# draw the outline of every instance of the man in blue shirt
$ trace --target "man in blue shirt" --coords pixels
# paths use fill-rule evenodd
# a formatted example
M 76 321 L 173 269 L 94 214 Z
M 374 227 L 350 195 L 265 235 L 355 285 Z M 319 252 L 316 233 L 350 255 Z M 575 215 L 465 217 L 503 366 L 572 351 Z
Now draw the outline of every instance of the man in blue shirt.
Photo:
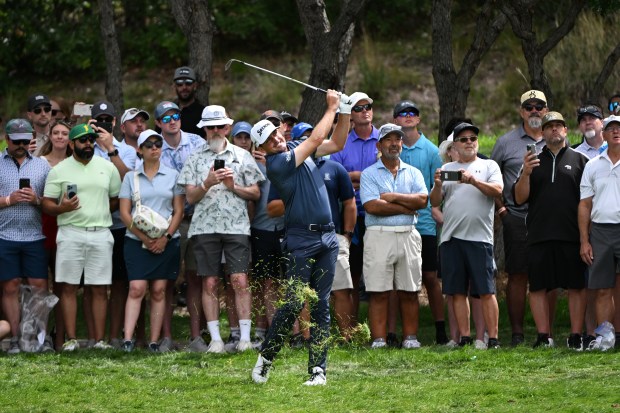
M 439 149 L 417 129 L 420 122 L 420 112 L 415 103 L 409 100 L 403 100 L 396 104 L 393 113 L 394 123 L 402 128 L 404 133 L 401 160 L 418 169 L 422 174 L 426 186 L 429 192 L 432 188 L 435 169 L 441 168 L 442 162 L 439 156 Z M 418 221 L 416 227 L 422 238 L 422 281 L 427 290 L 429 303 L 435 322 L 437 344 L 445 344 L 449 341 L 445 332 L 444 309 L 444 303 L 440 285 L 437 275 L 437 248 L 436 223 L 432 217 L 430 203 L 427 207 L 419 210 Z
M 364 280 L 367 290 L 370 294 L 369 317 L 371 334 L 373 340 L 372 348 L 386 347 L 388 302 L 390 292 L 395 288 L 398 292 L 401 312 L 403 336 L 402 347 L 408 349 L 421 347 L 417 339 L 419 303 L 418 294 L 421 287 L 421 237 L 415 227 L 417 211 L 426 207 L 428 200 L 428 193 L 421 172 L 400 159 L 404 134 L 400 126 L 388 123 L 380 128 L 377 147 L 382 157 L 374 164 L 364 170 L 361 176 L 360 196 L 366 213 L 366 224 L 367 230 L 364 240 Z
M 309 138 L 303 141 L 287 142 L 276 126 L 267 119 L 257 122 L 250 133 L 256 146 L 267 154 L 267 175 L 272 184 L 277 188 L 285 203 L 285 216 L 286 234 L 283 245 L 288 259 L 287 268 L 288 283 L 284 305 L 276 312 L 266 338 L 261 347 L 257 362 L 252 371 L 252 380 L 257 383 L 266 383 L 273 362 L 304 303 L 305 294 L 299 294 L 300 290 L 307 290 L 308 285 L 316 294 L 316 301 L 310 310 L 313 323 L 308 369 L 311 377 L 304 385 L 324 385 L 330 324 L 329 301 L 338 249 L 325 183 L 310 155 L 323 156 L 339 151 L 344 147 L 351 105 L 347 96 L 339 97 L 338 92 L 327 90 L 327 110 Z M 340 103 L 341 115 L 333 139 L 325 142 Z

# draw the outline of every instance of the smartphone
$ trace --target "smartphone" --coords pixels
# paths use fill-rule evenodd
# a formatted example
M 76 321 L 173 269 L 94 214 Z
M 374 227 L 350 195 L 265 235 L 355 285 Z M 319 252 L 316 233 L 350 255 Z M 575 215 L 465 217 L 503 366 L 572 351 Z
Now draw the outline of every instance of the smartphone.
M 28 188 L 30 188 L 30 179 L 28 178 L 20 178 L 19 181 L 19 189 Z
M 113 126 L 111 122 L 94 122 L 93 125 L 99 128 L 101 128 L 105 130 L 110 133 L 112 133 Z
M 214 159 L 214 170 L 216 170 L 221 169 L 225 167 L 225 161 L 220 159 L 216 159 L 215 161 Z
M 462 177 L 462 172 L 460 171 L 446 171 L 442 170 L 440 173 L 440 179 L 443 181 L 460 181 Z
M 77 185 L 75 184 L 68 184 L 67 187 L 67 194 L 70 199 L 76 196 L 77 194 Z
M 536 144 L 528 144 L 527 147 L 527 149 L 529 152 L 537 157 L 537 153 Z
M 73 115 L 78 116 L 85 116 L 90 117 L 91 115 L 92 104 L 79 103 L 75 103 L 73 109 Z

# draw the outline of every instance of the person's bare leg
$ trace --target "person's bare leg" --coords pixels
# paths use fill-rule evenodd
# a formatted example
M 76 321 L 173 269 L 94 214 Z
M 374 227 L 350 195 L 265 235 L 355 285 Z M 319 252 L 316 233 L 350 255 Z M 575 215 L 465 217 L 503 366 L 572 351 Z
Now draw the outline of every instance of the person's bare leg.
M 558 293 L 559 295 L 559 289 L 555 289 L 548 292 L 547 293 L 548 312 L 549 322 L 549 331 L 550 337 L 553 337 L 553 327 L 555 319 L 555 315 L 557 303 Z
M 107 285 L 91 285 L 90 287 L 92 294 L 92 312 L 95 332 L 94 330 L 95 341 L 98 342 L 104 339 L 105 333 L 108 300 L 107 289 Z
M 530 291 L 530 306 L 535 323 L 538 334 L 550 334 L 549 308 L 548 297 L 546 290 L 539 290 L 537 291 Z
M 251 318 L 251 305 L 252 299 L 247 275 L 244 273 L 236 273 L 230 275 L 231 285 L 233 290 L 235 301 L 234 299 L 237 318 L 237 325 L 239 325 L 239 320 L 247 320 Z
M 124 340 L 127 341 L 132 340 L 141 309 L 142 305 L 142 301 L 146 293 L 147 281 L 143 280 L 134 280 L 130 282 L 128 295 L 125 306 L 124 329 Z
M 110 339 L 114 339 L 119 338 L 122 327 L 124 323 L 124 315 L 128 293 L 128 282 L 125 280 L 113 280 L 110 289 L 109 309 L 110 315 L 110 326 L 109 335 Z
M 453 297 L 453 303 L 455 316 L 459 330 L 460 337 L 466 336 L 471 338 L 470 331 L 470 309 L 468 300 L 466 295 L 462 294 L 454 294 Z
M 79 285 L 75 285 L 64 283 L 62 283 L 62 292 L 60 300 L 61 309 L 62 309 L 65 331 L 68 339 L 73 339 L 77 338 L 76 333 L 77 297 L 77 292 L 79 288 Z
M 439 279 L 438 279 L 436 271 L 422 271 L 422 282 L 426 289 L 429 302 L 429 306 L 435 322 L 445 320 L 444 300 Z
M 164 306 L 165 311 L 164 311 L 163 315 L 161 332 L 161 336 L 165 338 L 172 338 L 172 320 L 174 309 L 174 300 L 175 280 L 167 280 L 166 283 Z
M 252 305 L 255 321 L 255 325 L 257 329 L 262 329 L 266 330 L 268 326 L 268 322 L 266 314 L 265 299 L 265 284 L 263 279 L 261 282 L 254 280 L 252 283 Z
M 19 335 L 20 312 L 19 295 L 19 291 L 21 283 L 21 278 L 17 278 L 2 282 L 2 310 L 10 326 L 11 333 L 14 337 Z
M 5 320 L 0 320 L 0 340 L 1 340 L 8 336 L 11 332 L 11 328 L 9 323 Z
M 272 321 L 276 311 L 276 303 L 278 299 L 278 282 L 273 279 L 267 278 L 264 282 L 264 297 L 265 309 L 268 326 L 271 326 Z
M 596 308 L 597 294 L 597 290 L 590 289 L 586 289 L 586 313 L 585 322 L 586 334 L 590 336 L 595 336 L 595 330 L 597 326 L 596 319 Z
M 351 291 L 350 289 L 343 289 L 341 290 L 333 291 L 333 302 L 334 312 L 341 336 L 348 341 L 350 337 L 352 308 Z
M 612 287 L 607 289 L 597 289 L 596 312 L 597 326 L 606 321 L 612 321 L 615 313 L 613 298 L 613 291 Z
M 87 335 L 89 340 L 95 340 L 96 335 L 95 332 L 95 324 L 93 316 L 92 307 L 92 292 L 89 286 L 84 285 L 83 288 L 83 296 L 82 307 L 87 330 Z
M 471 311 L 471 315 L 473 319 L 476 332 L 476 340 L 484 341 L 484 334 L 486 330 L 486 325 L 481 300 L 482 299 L 469 296 L 469 300 Z
M 187 284 L 186 299 L 190 322 L 190 338 L 193 339 L 200 334 L 201 326 L 201 319 L 204 318 L 204 314 L 202 302 L 202 281 L 200 276 L 199 278 L 195 271 L 185 270 L 185 276 Z
M 219 276 L 208 276 L 202 278 L 202 305 L 207 321 L 215 321 L 219 320 L 219 302 L 218 298 Z
M 387 317 L 389 297 L 390 292 L 370 292 L 370 300 L 368 312 L 370 325 L 371 335 L 372 340 L 380 338 L 386 339 L 387 335 Z
M 402 291 L 398 290 L 398 295 L 400 306 L 402 325 L 403 339 L 408 336 L 417 335 L 419 326 L 419 307 L 418 292 L 412 292 Z
M 498 328 L 499 310 L 498 305 L 495 294 L 482 294 L 480 299 L 481 301 L 484 318 L 489 337 L 497 339 L 498 337 Z
M 360 296 L 359 290 L 361 281 L 361 274 L 355 274 L 351 272 L 352 281 L 353 285 L 353 289 L 351 291 L 351 298 L 353 307 L 352 318 L 352 325 L 357 325 L 358 323 L 359 312 Z
M 306 301 L 298 317 L 300 330 L 302 335 L 306 341 L 310 340 L 311 315 L 308 301 Z
M 224 292 L 226 300 L 226 310 L 230 329 L 239 328 L 239 318 L 240 320 L 239 312 L 237 308 L 237 293 L 233 285 L 232 280 L 232 273 L 230 276 L 226 275 L 226 284 L 221 286 L 224 287 Z M 249 289 L 249 284 L 247 281 L 247 275 L 246 278 L 246 290 L 249 295 L 250 299 L 250 303 L 245 306 L 251 310 L 251 293 Z M 244 295 L 244 299 L 247 299 L 246 295 Z M 247 319 L 251 316 L 248 316 L 248 318 L 240 318 L 243 319 Z
M 395 289 L 389 292 L 388 307 L 388 322 L 387 329 L 388 333 L 392 333 L 395 334 L 397 329 L 398 318 L 400 305 L 399 300 L 399 293 Z
M 164 280 L 155 280 L 151 282 L 150 289 L 150 343 L 158 342 L 159 338 L 159 333 L 162 328 L 163 319 L 165 315 L 165 309 L 167 305 L 166 301 L 166 293 L 167 285 L 171 282 Z
M 524 330 L 524 322 L 526 299 L 528 278 L 526 273 L 522 273 L 518 274 L 509 274 L 506 290 L 506 299 L 511 327 L 513 334 L 523 334 Z
M 586 293 L 586 289 L 568 289 L 568 300 L 571 329 L 571 333 L 580 335 L 585 321 Z
M 614 299 L 614 317 L 613 322 L 616 333 L 620 333 L 620 273 L 616 273 L 616 279 L 615 286 L 613 295 Z
M 448 312 L 448 316 L 450 331 L 450 335 L 451 339 L 456 343 L 458 343 L 460 339 L 460 334 L 458 325 L 457 320 L 455 314 L 453 303 L 453 295 L 448 295 L 446 296 Z
M 57 350 L 61 348 L 64 342 L 65 336 L 65 326 L 63 316 L 62 308 L 60 300 L 54 308 L 55 326 L 56 334 L 54 346 Z M 53 293 L 60 299 L 62 296 L 62 284 L 54 281 L 53 284 Z

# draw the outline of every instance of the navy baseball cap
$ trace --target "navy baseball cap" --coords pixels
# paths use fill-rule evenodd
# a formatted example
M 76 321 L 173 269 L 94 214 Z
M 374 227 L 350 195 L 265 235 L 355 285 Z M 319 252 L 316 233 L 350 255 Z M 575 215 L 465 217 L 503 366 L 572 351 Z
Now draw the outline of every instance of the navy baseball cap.
M 404 112 L 402 111 L 407 111 L 407 109 L 411 109 L 416 113 L 419 115 L 419 110 L 416 104 L 410 100 L 405 100 L 398 102 L 395 106 L 393 112 L 393 117 L 396 118 L 398 117 L 399 113 Z
M 475 135 L 479 133 L 479 128 L 469 123 L 464 122 L 459 124 L 454 128 L 453 135 L 455 139 L 459 134 L 461 132 L 464 130 L 470 130 L 474 131 Z
M 294 126 L 291 131 L 291 139 L 294 140 L 302 139 L 304 137 L 303 135 L 306 131 L 315 129 L 313 127 L 313 126 L 307 123 L 303 122 L 301 122 Z
M 161 101 L 156 107 L 154 113 L 155 119 L 159 120 L 166 112 L 170 110 L 174 110 L 178 112 L 180 112 L 180 110 L 178 106 L 173 102 L 169 101 Z

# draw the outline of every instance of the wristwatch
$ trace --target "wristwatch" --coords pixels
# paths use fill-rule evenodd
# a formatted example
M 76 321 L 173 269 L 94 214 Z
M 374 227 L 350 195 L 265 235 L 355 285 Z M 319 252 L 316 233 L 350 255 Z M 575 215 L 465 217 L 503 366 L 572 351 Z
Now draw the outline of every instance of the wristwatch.
M 114 156 L 118 156 L 119 154 L 119 153 L 118 149 L 115 149 L 111 152 L 109 152 L 106 154 L 110 157 Z
M 172 235 L 168 233 L 165 233 L 165 237 L 169 240 L 173 239 L 172 238 Z

